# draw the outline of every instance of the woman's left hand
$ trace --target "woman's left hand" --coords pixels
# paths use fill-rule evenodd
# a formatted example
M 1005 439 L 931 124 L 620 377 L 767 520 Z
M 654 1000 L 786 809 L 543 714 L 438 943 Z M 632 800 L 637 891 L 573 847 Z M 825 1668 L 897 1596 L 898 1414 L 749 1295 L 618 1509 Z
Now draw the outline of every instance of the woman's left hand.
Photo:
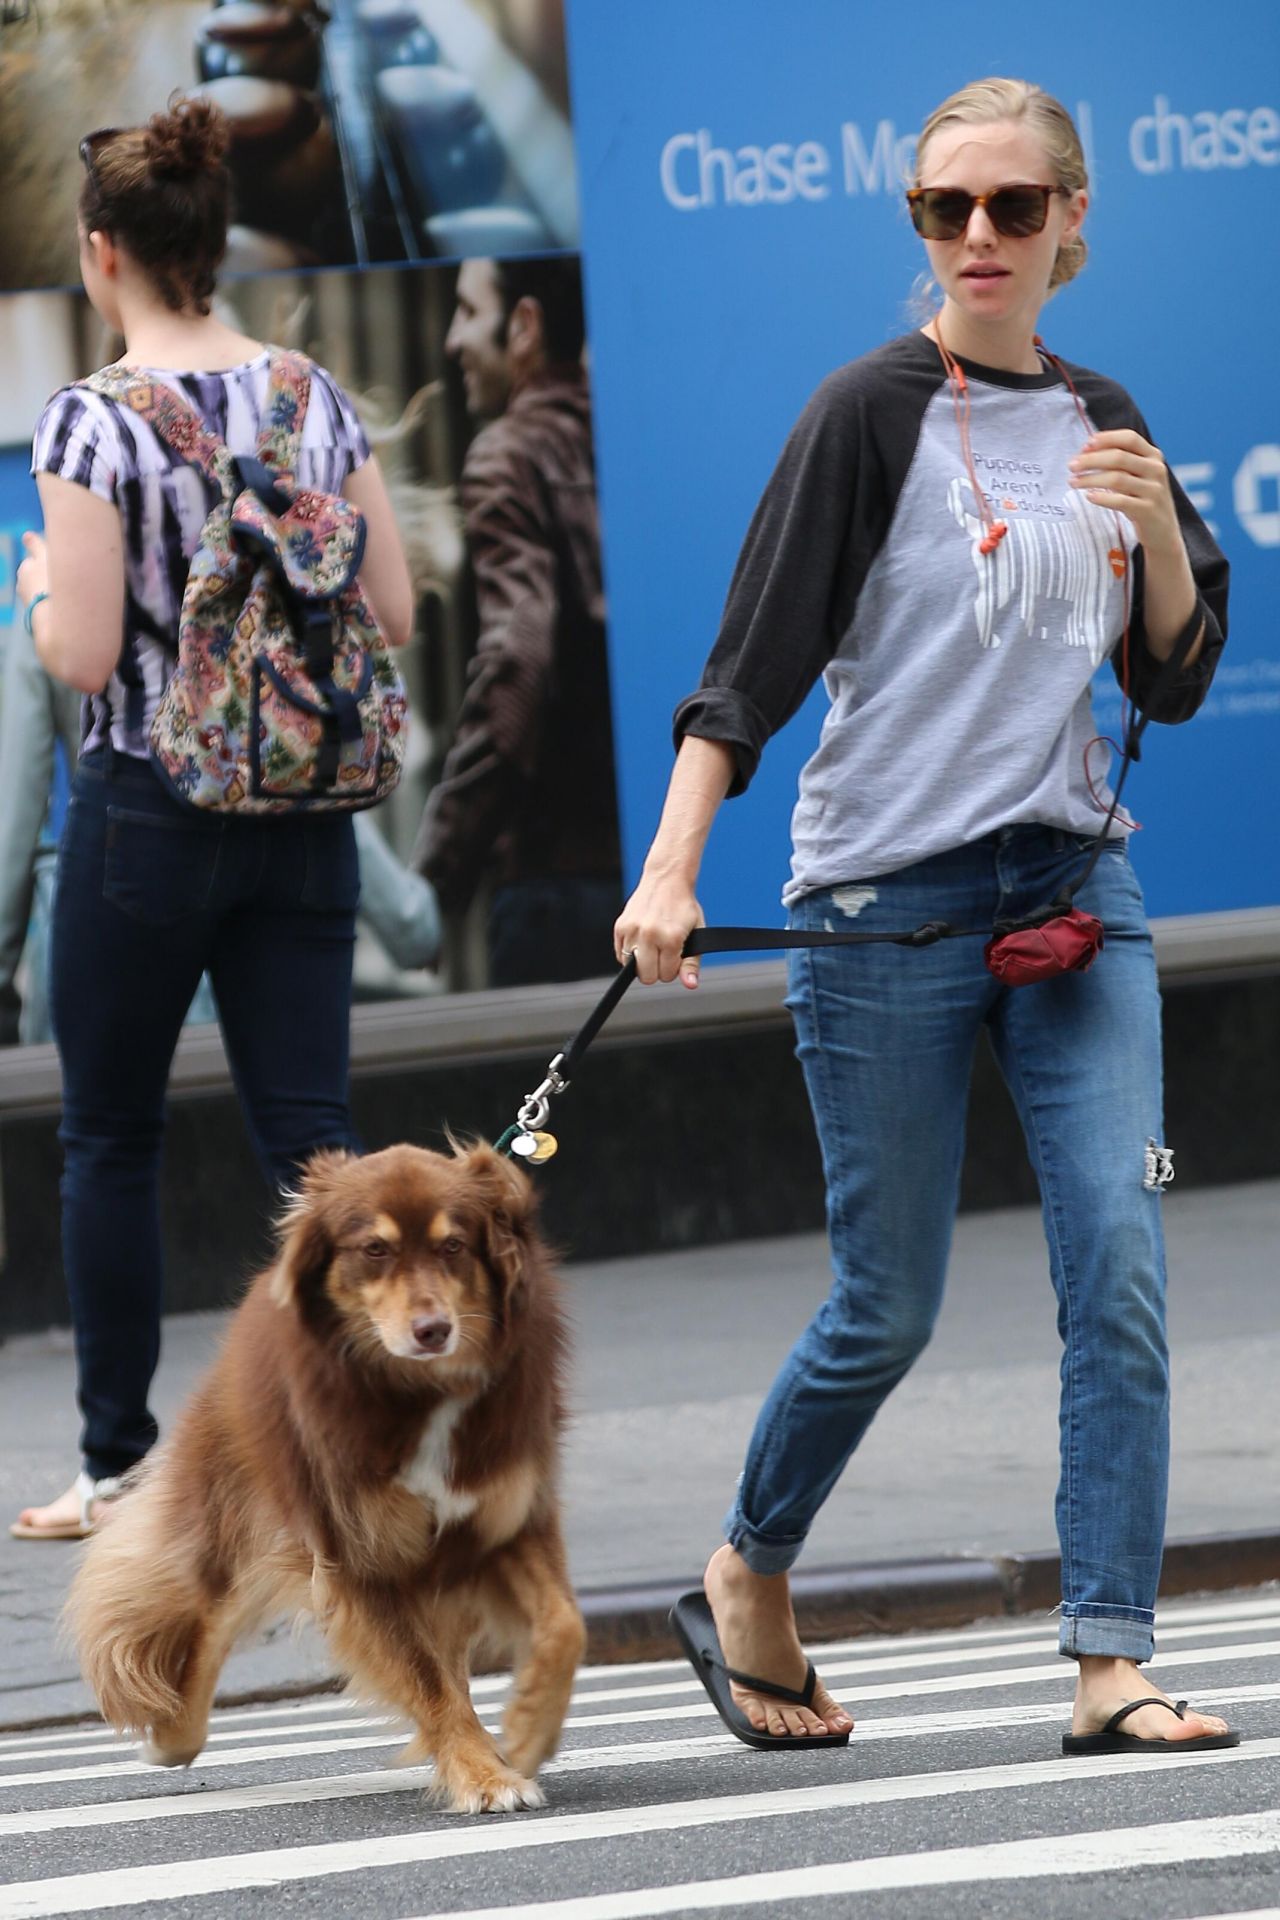
M 15 584 L 17 596 L 24 606 L 29 606 L 38 593 L 48 593 L 48 564 L 46 543 L 42 535 L 29 531 L 22 536 L 25 555 L 17 570 Z
M 1070 484 L 1096 505 L 1123 514 L 1131 522 L 1147 555 L 1182 544 L 1166 463 L 1160 451 L 1132 428 L 1095 432 L 1082 451 L 1069 462 Z

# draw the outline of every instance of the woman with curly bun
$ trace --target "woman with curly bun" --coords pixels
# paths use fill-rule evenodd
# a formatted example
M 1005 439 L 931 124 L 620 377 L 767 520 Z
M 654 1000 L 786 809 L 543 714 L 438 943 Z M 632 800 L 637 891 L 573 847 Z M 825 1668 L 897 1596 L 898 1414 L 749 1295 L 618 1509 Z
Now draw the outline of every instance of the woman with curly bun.
M 231 1069 L 259 1159 L 274 1186 L 285 1186 L 315 1149 L 352 1144 L 348 1104 L 349 1016 L 358 870 L 351 816 L 213 818 L 184 805 L 163 786 L 148 757 L 150 727 L 172 672 L 188 563 L 215 497 L 204 472 L 172 450 L 140 413 L 81 385 L 52 397 L 38 422 L 33 455 L 46 533 L 28 534 L 17 586 L 42 665 L 84 694 L 83 745 L 60 851 L 52 935 L 52 1011 L 63 1076 L 63 1255 L 76 1338 L 83 1462 L 75 1485 L 49 1506 L 26 1509 L 11 1531 L 23 1538 L 77 1538 L 92 1527 L 97 1507 L 157 1439 L 147 1398 L 159 1351 L 162 1273 L 157 1181 L 169 1068 L 183 1019 L 202 974 L 209 973 Z M 210 307 L 230 215 L 226 120 L 209 102 L 179 99 L 143 127 L 95 132 L 80 145 L 85 169 L 78 220 L 82 282 L 96 313 L 125 340 L 121 366 L 143 369 L 174 392 L 235 455 L 254 455 L 270 387 L 271 350 L 227 325 Z M 402 644 L 412 631 L 412 590 L 384 483 L 349 400 L 326 370 L 311 364 L 295 474 L 300 485 L 346 496 L 363 511 L 368 534 L 360 581 L 389 643 Z
M 832 703 L 793 812 L 793 872 L 783 896 L 797 931 L 880 935 L 937 921 L 968 930 L 1024 919 L 1077 882 L 1076 906 L 1102 923 L 1106 942 L 1090 968 L 1011 987 L 987 966 L 980 940 L 946 939 L 913 952 L 891 944 L 811 946 L 791 953 L 788 1000 L 823 1154 L 835 1288 L 785 1362 L 758 1420 L 721 1547 L 675 1615 L 689 1653 L 725 1720 L 743 1740 L 781 1748 L 848 1741 L 853 1720 L 814 1676 L 797 1638 L 787 1579 L 817 1512 L 877 1411 L 928 1341 L 941 1300 L 958 1189 L 972 1052 L 985 1029 L 1017 1106 L 1040 1185 L 1062 1341 L 1060 1650 L 1078 1665 L 1070 1754 L 1232 1745 L 1222 1720 L 1179 1709 L 1137 1671 L 1151 1657 L 1168 1469 L 1168 1383 L 1159 1187 L 1148 1166 L 1162 1135 L 1159 1006 L 1152 944 L 1120 817 L 1085 874 L 1110 798 L 1090 760 L 1092 674 L 1108 658 L 1139 708 L 1162 722 L 1187 720 L 1203 701 L 1224 639 L 1227 563 L 1167 467 L 1132 399 L 1114 381 L 1051 356 L 1037 336 L 1044 302 L 1083 265 L 1088 173 L 1069 113 L 1037 86 L 998 77 L 961 89 L 924 123 L 908 204 L 942 300 L 927 324 L 830 374 L 795 427 L 749 531 L 702 684 L 676 711 L 677 758 L 658 834 L 615 932 L 620 960 L 633 952 L 641 980 L 698 980 L 682 944 L 701 918 L 693 888 L 717 807 L 749 781 L 766 740 L 798 709 L 820 674 Z

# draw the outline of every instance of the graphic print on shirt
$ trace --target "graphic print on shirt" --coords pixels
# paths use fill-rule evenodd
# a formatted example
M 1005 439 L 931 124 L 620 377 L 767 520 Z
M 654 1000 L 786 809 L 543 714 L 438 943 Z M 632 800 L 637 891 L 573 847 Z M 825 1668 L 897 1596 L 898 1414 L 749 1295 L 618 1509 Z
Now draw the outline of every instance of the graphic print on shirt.
M 1048 499 L 1041 479 L 1044 469 L 1029 462 L 986 461 L 974 451 L 980 480 L 984 464 L 995 468 L 999 475 L 986 499 L 992 514 L 1006 522 L 1007 532 L 991 554 L 979 551 L 987 527 L 973 507 L 972 486 L 967 476 L 953 476 L 947 489 L 947 509 L 969 538 L 977 588 L 973 604 L 979 644 L 984 648 L 1000 647 L 1009 638 L 1056 641 L 1068 647 L 1088 647 L 1092 666 L 1097 666 L 1109 651 L 1107 599 L 1124 570 L 1113 515 L 1089 504 L 1080 494 L 1066 486 L 1060 501 Z M 998 620 L 1012 606 L 1017 624 L 1011 627 L 1013 616 Z M 1028 497 L 1015 500 L 1014 489 Z

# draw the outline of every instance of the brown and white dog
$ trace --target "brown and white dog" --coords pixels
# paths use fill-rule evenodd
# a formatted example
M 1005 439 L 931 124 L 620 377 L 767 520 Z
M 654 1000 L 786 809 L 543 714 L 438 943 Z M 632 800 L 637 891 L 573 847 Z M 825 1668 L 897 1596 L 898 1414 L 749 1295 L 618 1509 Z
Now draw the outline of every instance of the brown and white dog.
M 447 1156 L 400 1145 L 366 1157 L 322 1153 L 310 1165 L 282 1221 L 278 1257 L 234 1314 L 224 1348 L 179 1420 L 87 1546 L 68 1601 L 69 1626 L 105 1718 L 120 1729 L 146 1733 L 146 1756 L 162 1765 L 190 1764 L 203 1747 L 217 1676 L 234 1642 L 274 1613 L 310 1610 L 354 1689 L 398 1709 L 417 1729 L 404 1759 L 434 1759 L 437 1799 L 457 1811 L 512 1810 L 544 1804 L 533 1774 L 556 1747 L 584 1634 L 568 1580 L 557 1493 L 564 1329 L 556 1279 L 534 1224 L 534 1197 L 526 1174 L 485 1146 Z M 481 1726 L 469 1697 L 470 1662 L 480 1648 L 490 1658 L 514 1655 L 515 1678 L 499 1744 Z

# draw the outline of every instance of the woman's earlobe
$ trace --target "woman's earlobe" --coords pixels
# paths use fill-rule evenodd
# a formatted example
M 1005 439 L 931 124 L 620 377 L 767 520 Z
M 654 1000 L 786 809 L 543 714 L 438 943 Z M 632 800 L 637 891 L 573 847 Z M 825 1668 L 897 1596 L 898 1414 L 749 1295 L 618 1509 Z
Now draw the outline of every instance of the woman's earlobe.
M 88 248 L 98 270 L 108 279 L 116 277 L 118 270 L 118 251 L 110 235 L 101 229 L 93 229 L 86 235 Z

